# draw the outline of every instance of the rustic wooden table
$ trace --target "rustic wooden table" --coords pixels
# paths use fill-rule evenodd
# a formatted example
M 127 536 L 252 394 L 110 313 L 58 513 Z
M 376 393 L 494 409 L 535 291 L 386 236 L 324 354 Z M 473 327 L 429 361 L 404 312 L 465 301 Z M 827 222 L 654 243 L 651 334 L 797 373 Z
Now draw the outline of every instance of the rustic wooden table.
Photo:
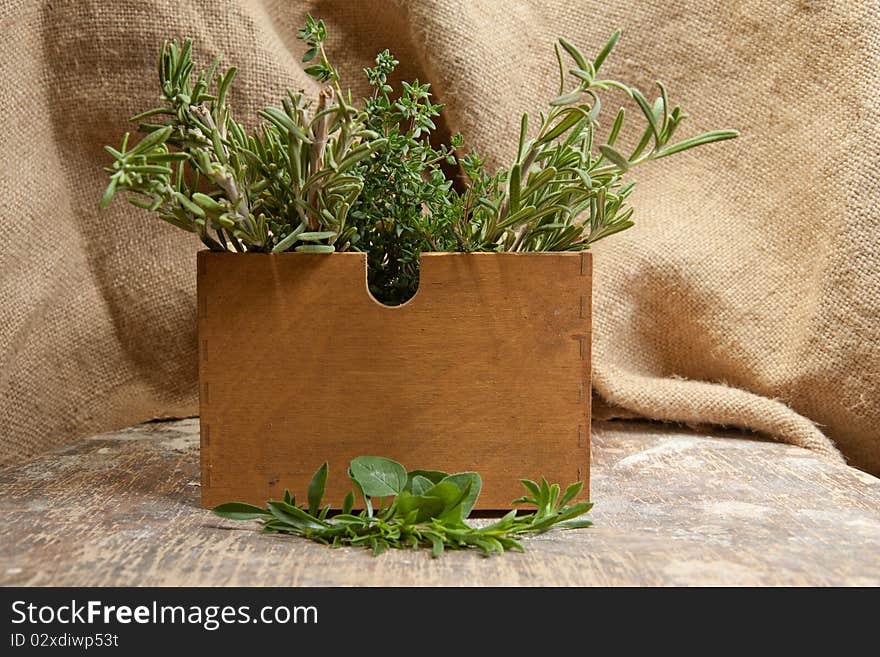
M 23 465 L 0 471 L 0 585 L 623 585 L 880 585 L 880 479 L 841 465 L 829 463 L 804 450 L 735 433 L 706 433 L 645 423 L 615 422 L 595 423 L 593 438 L 593 489 L 595 527 L 584 531 L 553 532 L 527 540 L 527 553 L 485 558 L 474 552 L 457 552 L 432 560 L 427 552 L 393 551 L 377 557 L 359 549 L 331 549 L 296 538 L 260 535 L 252 524 L 223 521 L 198 507 L 198 420 L 184 420 L 143 425 L 95 437 Z

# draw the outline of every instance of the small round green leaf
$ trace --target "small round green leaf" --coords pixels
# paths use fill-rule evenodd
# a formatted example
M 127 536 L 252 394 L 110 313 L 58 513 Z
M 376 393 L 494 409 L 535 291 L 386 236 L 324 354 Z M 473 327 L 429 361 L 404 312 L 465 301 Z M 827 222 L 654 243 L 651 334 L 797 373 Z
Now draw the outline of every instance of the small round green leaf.
M 350 472 L 352 477 L 361 487 L 366 495 L 373 497 L 383 497 L 398 494 L 403 490 L 407 482 L 407 473 L 404 467 L 398 462 L 383 457 L 363 456 L 352 460 L 350 464 Z

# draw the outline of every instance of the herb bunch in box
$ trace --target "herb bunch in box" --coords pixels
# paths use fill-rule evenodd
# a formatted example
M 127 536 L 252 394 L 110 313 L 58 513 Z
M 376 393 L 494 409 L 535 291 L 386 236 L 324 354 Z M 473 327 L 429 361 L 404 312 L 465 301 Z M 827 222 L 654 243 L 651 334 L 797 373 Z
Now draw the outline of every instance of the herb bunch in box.
M 325 86 L 313 101 L 301 91 L 289 92 L 280 105 L 260 111 L 263 122 L 251 132 L 235 119 L 227 100 L 236 69 L 221 70 L 216 59 L 207 70 L 195 71 L 191 41 L 164 44 L 159 60 L 160 106 L 132 117 L 146 135 L 135 145 L 127 133 L 119 149 L 106 147 L 114 159 L 102 207 L 119 191 L 129 192 L 129 200 L 181 229 L 195 233 L 210 250 L 261 253 L 365 251 L 372 295 L 389 306 L 411 298 L 418 286 L 419 255 L 424 252 L 583 251 L 599 240 L 632 226 L 630 169 L 698 146 L 738 136 L 735 130 L 719 130 L 676 141 L 685 112 L 671 102 L 665 86 L 659 83 L 653 102 L 635 87 L 601 76 L 600 70 L 621 35 L 617 31 L 591 60 L 564 38 L 554 46 L 559 68 L 558 94 L 535 120 L 523 114 L 515 159 L 508 167 L 488 172 L 478 152 L 465 152 L 460 134 L 435 149 L 429 140 L 442 106 L 432 102 L 429 84 L 413 81 L 396 90 L 387 82 L 398 62 L 385 50 L 365 72 L 374 93 L 358 102 L 343 87 L 325 49 L 327 34 L 324 22 L 310 18 L 298 36 L 306 43 L 306 71 Z M 612 88 L 624 91 L 644 125 L 639 140 L 625 148 L 619 138 L 628 113 L 621 107 L 606 120 L 600 98 Z M 602 142 L 596 133 L 601 120 L 611 126 Z

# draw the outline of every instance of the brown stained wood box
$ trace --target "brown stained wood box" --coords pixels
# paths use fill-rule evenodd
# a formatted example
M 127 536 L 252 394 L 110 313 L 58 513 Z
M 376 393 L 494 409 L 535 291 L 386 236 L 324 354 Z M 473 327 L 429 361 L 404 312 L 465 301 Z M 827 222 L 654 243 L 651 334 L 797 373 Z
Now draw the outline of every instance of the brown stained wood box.
M 544 476 L 563 485 L 579 480 L 586 481 L 582 498 L 588 498 L 590 410 L 591 256 L 585 253 L 422 254 L 418 294 L 401 307 L 386 307 L 375 300 L 367 290 L 365 254 L 239 254 L 205 252 L 198 253 L 202 506 L 209 507 L 232 500 L 258 504 L 282 497 L 284 487 L 303 497 L 312 474 L 325 460 L 331 465 L 325 500 L 338 508 L 352 484 L 346 475 L 349 460 L 360 455 L 388 456 L 411 468 L 451 471 L 478 470 L 484 480 L 477 509 L 502 510 L 523 493 L 518 479 Z

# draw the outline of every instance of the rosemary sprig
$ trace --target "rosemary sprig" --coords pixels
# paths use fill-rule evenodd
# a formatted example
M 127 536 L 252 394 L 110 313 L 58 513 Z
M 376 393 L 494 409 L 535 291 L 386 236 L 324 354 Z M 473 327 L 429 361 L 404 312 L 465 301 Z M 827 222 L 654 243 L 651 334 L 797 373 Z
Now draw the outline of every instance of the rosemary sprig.
M 120 149 L 105 147 L 115 160 L 107 169 L 111 180 L 99 206 L 105 207 L 119 190 L 129 191 L 132 204 L 157 212 L 161 219 L 199 236 L 210 249 L 261 252 L 295 251 L 324 252 L 347 249 L 355 231 L 347 222 L 348 212 L 363 187 L 363 176 L 353 175 L 358 164 L 384 145 L 384 139 L 364 129 L 359 113 L 342 100 L 341 93 L 329 86 L 323 89 L 313 111 L 301 92 L 288 92 L 281 108 L 271 107 L 258 112 L 265 122 L 251 135 L 234 119 L 227 98 L 236 68 L 220 73 L 216 59 L 208 69 L 194 73 L 191 41 L 164 43 L 158 62 L 162 105 L 135 116 L 132 121 L 164 119 L 162 123 L 140 123 L 140 129 L 148 134 L 134 148 L 128 149 L 129 134 L 125 135 Z
M 466 522 L 477 500 L 482 484 L 477 472 L 465 472 L 450 475 L 442 472 L 419 470 L 408 471 L 396 461 L 381 457 L 359 457 L 351 461 L 348 473 L 363 502 L 364 509 L 354 514 L 355 494 L 351 491 L 346 497 L 339 515 L 330 516 L 330 505 L 321 506 L 328 473 L 326 462 L 317 470 L 310 483 L 306 503 L 297 504 L 296 498 L 286 491 L 282 500 L 268 501 L 266 508 L 239 502 L 223 503 L 212 510 L 218 516 L 234 520 L 260 519 L 265 533 L 295 534 L 330 546 L 364 546 L 379 554 L 389 548 L 408 548 L 431 547 L 433 557 L 439 556 L 447 549 L 477 548 L 486 555 L 524 549 L 517 537 L 544 532 L 554 528 L 572 529 L 590 527 L 591 521 L 580 518 L 594 506 L 585 502 L 571 503 L 581 490 L 582 482 L 572 483 L 563 492 L 558 484 L 520 480 L 527 494 L 511 503 L 535 505 L 536 511 L 521 514 L 513 509 L 499 520 L 486 526 L 474 527 Z M 381 498 L 387 505 L 374 510 L 373 499 Z
M 488 188 L 483 187 L 461 223 L 466 229 L 465 241 L 471 251 L 548 251 L 585 250 L 597 241 L 631 227 L 633 210 L 625 203 L 635 184 L 624 180 L 633 167 L 698 146 L 739 136 L 736 130 L 717 130 L 672 144 L 670 140 L 687 115 L 678 105 L 671 106 L 665 86 L 658 81 L 659 96 L 650 104 L 637 88 L 598 75 L 599 70 L 622 34 L 617 30 L 593 60 L 588 60 L 575 45 L 560 37 L 555 49 L 559 70 L 559 94 L 551 100 L 549 112 L 540 114 L 540 123 L 535 134 L 529 130 L 529 114 L 523 114 L 516 158 L 509 168 L 500 172 Z M 628 157 L 624 156 L 617 141 L 626 118 L 625 108 L 618 109 L 605 143 L 595 144 L 602 107 L 600 94 L 611 89 L 623 90 L 634 101 L 646 124 L 639 141 Z

